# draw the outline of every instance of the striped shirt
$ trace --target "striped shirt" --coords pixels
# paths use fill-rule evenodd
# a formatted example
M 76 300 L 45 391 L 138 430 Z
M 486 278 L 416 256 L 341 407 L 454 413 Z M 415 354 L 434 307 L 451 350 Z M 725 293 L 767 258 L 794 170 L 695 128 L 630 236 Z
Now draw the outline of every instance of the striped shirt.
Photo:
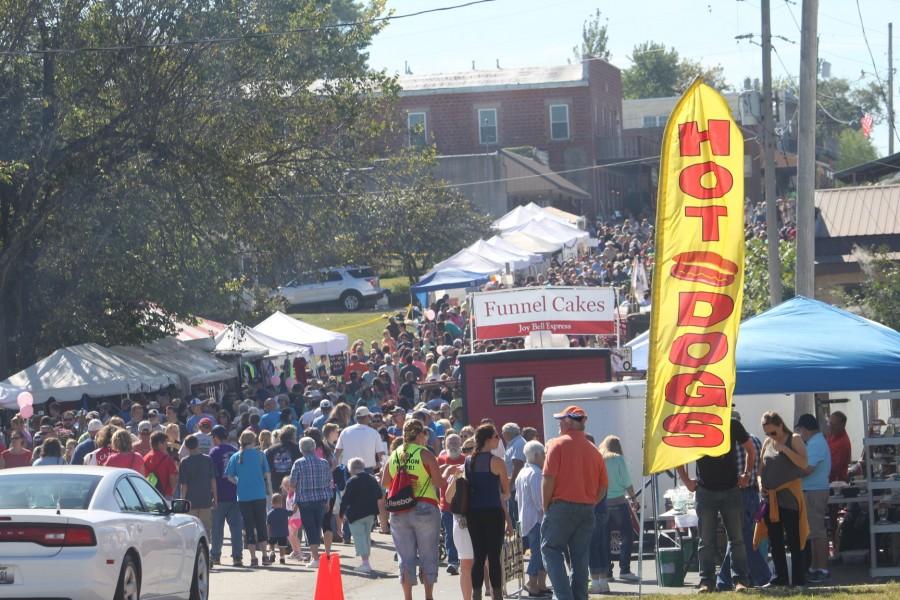
M 301 504 L 313 502 L 326 502 L 331 499 L 333 491 L 333 478 L 331 468 L 326 460 L 313 456 L 304 456 L 297 460 L 293 465 L 290 476 L 291 485 L 295 491 L 295 504 Z
M 750 439 L 752 442 L 756 451 L 756 461 L 751 467 L 749 471 L 750 475 L 749 486 L 753 488 L 757 487 L 758 463 L 761 452 L 762 442 L 754 435 L 750 434 Z M 745 468 L 747 456 L 747 452 L 742 445 L 737 445 L 737 466 L 739 475 L 745 472 Z

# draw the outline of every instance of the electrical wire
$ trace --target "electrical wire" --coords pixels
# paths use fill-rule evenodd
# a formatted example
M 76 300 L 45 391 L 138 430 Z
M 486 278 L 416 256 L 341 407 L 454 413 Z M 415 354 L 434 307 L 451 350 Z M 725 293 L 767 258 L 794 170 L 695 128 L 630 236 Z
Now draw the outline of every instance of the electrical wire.
M 0 51 L 0 55 L 9 56 L 30 56 L 54 54 L 69 54 L 134 51 L 176 47 L 182 47 L 231 43 L 248 40 L 272 38 L 338 29 L 349 28 L 416 17 L 428 14 L 446 12 L 482 4 L 495 2 L 498 0 L 471 0 L 467 2 L 395 15 L 389 15 L 356 21 L 328 24 L 312 27 L 305 27 L 269 32 L 263 32 L 234 35 L 169 41 L 140 44 L 132 44 L 109 46 L 90 46 L 70 48 L 50 48 Z
M 886 105 L 888 101 L 885 91 L 885 84 L 882 80 L 878 71 L 876 61 L 869 42 L 860 6 L 859 0 L 856 0 L 856 6 L 859 17 L 859 21 L 863 36 L 872 64 L 875 76 L 878 81 L 882 98 Z M 896 125 L 894 125 L 892 133 L 900 142 L 900 135 L 897 131 Z M 888 107 L 889 111 L 892 107 Z

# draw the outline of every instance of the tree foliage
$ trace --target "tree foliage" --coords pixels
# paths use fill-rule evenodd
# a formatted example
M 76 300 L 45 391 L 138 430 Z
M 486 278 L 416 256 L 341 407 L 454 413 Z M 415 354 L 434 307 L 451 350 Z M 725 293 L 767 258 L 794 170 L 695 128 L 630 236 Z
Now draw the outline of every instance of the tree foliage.
M 767 240 L 758 238 L 754 238 L 747 241 L 745 252 L 745 259 L 743 313 L 742 318 L 748 318 L 765 311 L 769 308 L 769 284 Z M 788 300 L 795 295 L 796 244 L 792 241 L 781 240 L 779 245 L 782 275 L 783 299 Z
M 584 21 L 582 31 L 582 40 L 580 44 L 573 47 L 572 51 L 574 61 L 579 62 L 588 58 L 597 58 L 608 61 L 610 57 L 610 51 L 608 47 L 608 29 L 607 20 L 602 18 L 600 9 L 596 9 L 593 15 Z
M 866 317 L 900 331 L 900 265 L 889 257 L 889 249 L 883 248 L 873 252 L 862 248 L 854 248 L 854 254 L 863 271 L 865 278 L 859 289 L 851 292 L 848 298 L 849 302 L 858 306 Z
M 874 160 L 878 158 L 878 154 L 871 140 L 858 130 L 848 128 L 841 131 L 838 135 L 838 147 L 839 157 L 834 166 L 835 170 L 841 170 Z
M 719 90 L 729 89 L 722 66 L 705 67 L 698 61 L 681 58 L 677 50 L 649 40 L 635 46 L 630 57 L 633 64 L 622 72 L 623 97 L 628 98 L 645 98 L 679 96 L 697 77 L 701 77 L 709 85 Z
M 868 112 L 876 123 L 881 121 L 884 115 L 884 111 L 880 86 L 874 83 L 860 87 L 852 87 L 848 80 L 840 78 L 828 78 L 817 81 L 817 136 L 824 139 L 828 137 L 838 139 L 843 131 L 850 129 L 859 129 L 862 116 Z
M 95 3 L 52 0 L 0 0 L 0 50 L 23 53 L 0 55 L 0 311 L 0 375 L 11 372 L 62 345 L 81 342 L 132 343 L 171 331 L 172 318 L 198 314 L 226 318 L 236 310 L 235 294 L 249 258 L 258 272 L 269 273 L 284 263 L 315 262 L 333 244 L 336 229 L 353 206 L 342 194 L 361 185 L 352 175 L 375 156 L 392 121 L 387 117 L 397 90 L 394 80 L 367 70 L 365 49 L 380 25 L 322 28 L 345 19 L 366 19 L 383 13 L 383 0 L 363 6 L 347 0 L 336 3 L 226 0 L 220 3 L 174 0 Z M 303 28 L 302 35 L 270 35 L 273 31 Z M 47 48 L 66 48 L 71 52 L 27 53 Z M 225 36 L 230 41 L 181 43 Z M 98 47 L 122 47 L 111 51 L 78 50 Z

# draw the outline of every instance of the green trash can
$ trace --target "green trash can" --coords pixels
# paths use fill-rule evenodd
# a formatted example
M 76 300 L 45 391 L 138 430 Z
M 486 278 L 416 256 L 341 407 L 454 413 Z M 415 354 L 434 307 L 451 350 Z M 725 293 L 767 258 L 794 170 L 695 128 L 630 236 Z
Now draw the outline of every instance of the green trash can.
M 681 544 L 685 569 L 686 572 L 699 572 L 698 538 L 694 537 L 683 537 L 681 540 Z
M 676 547 L 674 548 L 658 548 L 657 553 L 657 562 L 658 582 L 661 587 L 680 587 L 684 585 L 684 578 L 685 574 L 684 563 L 684 556 L 682 548 Z

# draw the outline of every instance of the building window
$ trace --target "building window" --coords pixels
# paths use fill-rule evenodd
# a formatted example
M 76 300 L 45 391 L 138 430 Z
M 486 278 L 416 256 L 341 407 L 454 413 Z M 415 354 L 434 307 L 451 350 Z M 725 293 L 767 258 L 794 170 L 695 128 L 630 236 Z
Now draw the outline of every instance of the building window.
M 551 140 L 566 140 L 570 138 L 569 123 L 569 107 L 565 104 L 550 105 L 550 116 Z
M 534 377 L 517 377 L 515 378 L 500 378 L 494 379 L 494 402 L 496 406 L 528 404 L 535 404 Z
M 410 112 L 408 115 L 408 133 L 410 146 L 423 146 L 427 145 L 427 121 L 425 112 Z
M 492 145 L 498 143 L 497 110 L 493 108 L 489 109 L 478 109 L 479 139 L 480 144 L 485 145 Z
M 643 116 L 643 128 L 653 128 L 657 126 L 657 120 L 656 116 Z
M 660 115 L 658 116 L 657 117 L 657 126 L 660 127 L 665 127 L 668 120 L 668 115 Z

